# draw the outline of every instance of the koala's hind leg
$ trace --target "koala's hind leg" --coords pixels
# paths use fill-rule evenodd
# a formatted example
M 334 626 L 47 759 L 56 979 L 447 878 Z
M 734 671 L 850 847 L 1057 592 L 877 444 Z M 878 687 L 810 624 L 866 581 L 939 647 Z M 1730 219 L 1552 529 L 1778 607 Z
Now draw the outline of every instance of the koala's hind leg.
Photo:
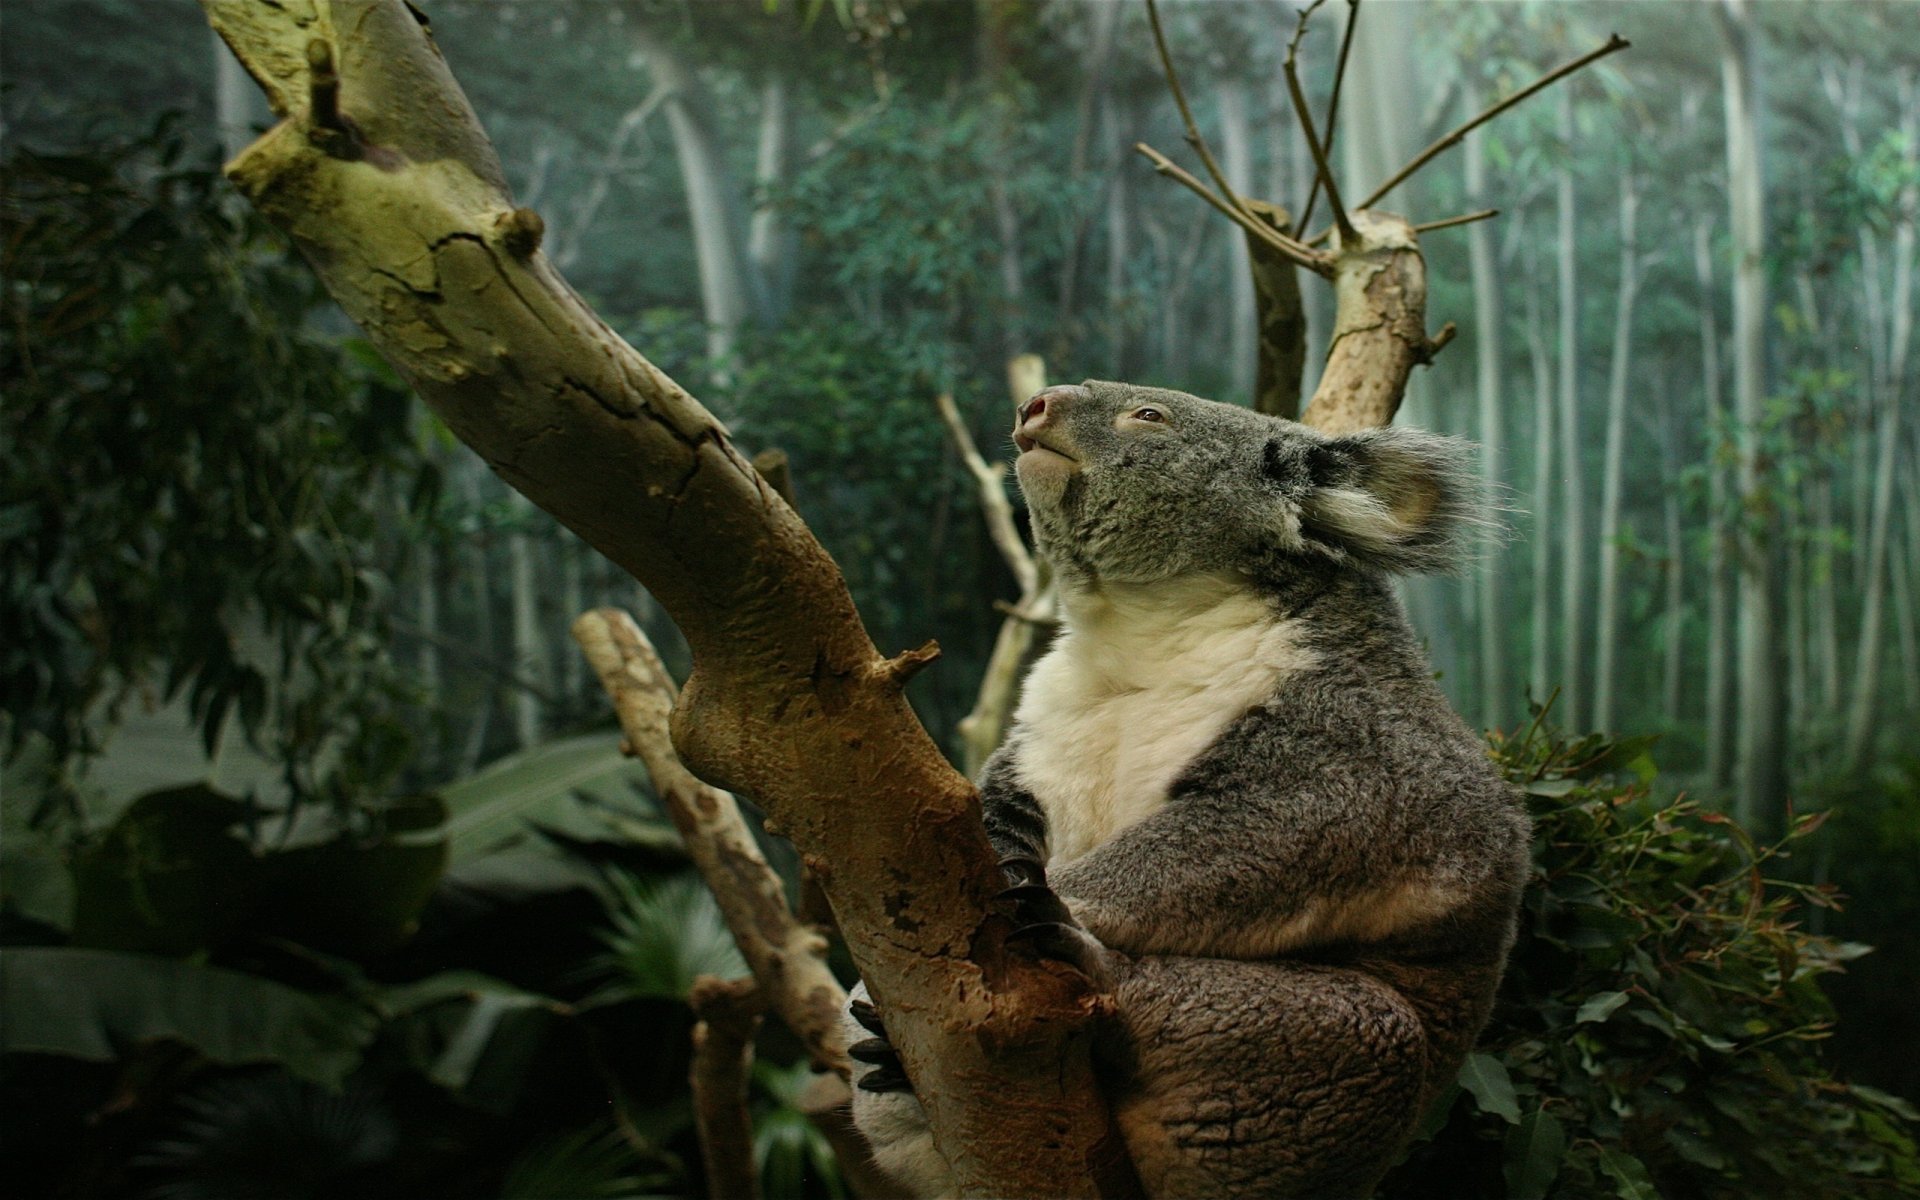
M 1119 1030 L 1114 1051 L 1116 1074 L 1132 1081 L 1115 1099 L 1116 1115 L 1149 1195 L 1156 1197 L 1268 1197 L 1277 1200 L 1363 1200 L 1396 1157 L 1418 1116 L 1425 1087 L 1424 1031 L 1415 1011 L 1398 993 L 1372 977 L 1351 969 L 1313 964 L 1151 956 L 1130 962 L 1115 982 Z

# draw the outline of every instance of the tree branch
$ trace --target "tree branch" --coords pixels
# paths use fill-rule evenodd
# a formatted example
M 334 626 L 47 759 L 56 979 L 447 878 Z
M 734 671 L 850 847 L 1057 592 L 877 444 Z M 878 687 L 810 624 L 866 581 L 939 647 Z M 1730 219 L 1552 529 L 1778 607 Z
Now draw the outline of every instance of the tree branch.
M 1524 89 L 1496 103 L 1430 145 L 1362 201 L 1360 208 L 1370 208 L 1434 158 L 1462 140 L 1471 131 L 1548 86 L 1606 56 L 1628 47 L 1631 43 L 1614 33 L 1603 46 L 1546 74 Z
M 1091 1071 L 1085 1026 L 1105 1003 L 1084 977 L 1006 948 L 1010 921 L 990 904 L 1003 883 L 972 789 L 944 760 L 884 671 L 833 563 L 799 519 L 732 446 L 725 427 L 674 382 L 620 340 L 567 285 L 537 247 L 538 226 L 513 208 L 497 158 L 435 45 L 402 0 L 317 0 L 304 6 L 205 0 L 207 16 L 265 91 L 281 121 L 228 165 L 229 178 L 305 252 L 330 292 L 404 378 L 506 480 L 643 583 L 683 630 L 695 665 L 672 719 L 675 744 L 689 767 L 708 780 L 753 795 L 814 865 L 928 1113 L 936 1139 L 968 1194 L 1088 1195 L 1125 1160 Z M 307 45 L 318 38 L 330 45 L 344 135 L 319 127 L 310 108 Z
M 1412 227 L 1416 233 L 1421 233 L 1463 225 L 1493 218 L 1499 215 L 1501 210 L 1490 208 L 1435 221 L 1419 223 Z
M 1183 122 L 1186 140 L 1197 153 L 1229 210 L 1244 212 L 1239 198 L 1211 153 L 1209 145 L 1200 133 L 1183 90 L 1165 38 L 1155 0 L 1145 0 L 1152 34 L 1173 97 Z
M 847 1076 L 848 1065 L 840 1032 L 840 1015 L 847 997 L 825 962 L 826 939 L 793 918 L 781 880 L 762 854 L 732 795 L 699 781 L 686 768 L 671 744 L 668 728 L 677 690 L 652 645 L 628 613 L 605 607 L 584 613 L 573 622 L 572 633 L 611 701 L 623 733 L 623 751 L 643 760 L 660 802 L 683 839 L 692 862 L 710 888 L 766 1003 L 799 1037 L 816 1067 Z
M 725 980 L 703 975 L 695 980 L 688 999 L 697 1019 L 691 1035 L 693 1052 L 689 1075 L 696 1129 L 706 1169 L 708 1193 L 711 1200 L 758 1200 L 760 1192 L 753 1148 L 752 1120 L 747 1107 L 749 1077 L 754 1055 L 754 1039 L 761 1022 L 761 996 L 752 979 Z
M 1256 238 L 1299 265 L 1322 275 L 1330 274 L 1331 266 L 1328 256 L 1313 250 L 1229 204 L 1209 190 L 1203 183 L 1153 148 L 1143 143 L 1136 143 L 1135 150 L 1149 159 L 1159 173 L 1167 176 L 1187 187 L 1239 226 L 1251 237 Z
M 1326 137 L 1320 147 L 1322 156 L 1330 155 L 1336 134 L 1337 113 L 1356 29 L 1360 0 L 1348 0 L 1349 12 L 1336 65 L 1336 70 L 1324 123 Z M 1303 232 L 1312 215 L 1321 185 L 1320 177 L 1317 173 L 1294 232 L 1296 236 Z M 1304 30 L 1306 17 L 1321 0 L 1317 0 L 1300 19 L 1299 32 Z
M 1335 225 L 1345 240 L 1352 241 L 1354 233 L 1326 156 L 1331 143 L 1331 129 L 1324 143 L 1318 135 L 1298 76 L 1297 50 L 1306 29 L 1308 18 L 1323 0 L 1316 0 L 1299 14 L 1295 33 L 1289 44 L 1283 67 L 1290 97 L 1316 168 L 1316 182 L 1324 185 Z
M 949 393 L 940 393 L 934 401 L 957 454 L 975 481 L 984 519 L 992 541 L 1014 576 L 1023 595 L 1036 590 L 1038 574 L 1034 559 L 1019 531 L 1005 489 L 1006 465 L 990 466 L 980 453 Z
M 1016 526 L 999 472 L 985 466 L 949 396 L 943 395 L 938 400 L 957 449 L 980 485 L 983 510 L 992 536 L 1007 557 L 1020 587 L 1020 598 L 1001 623 L 971 710 L 956 726 L 963 748 L 963 770 L 975 778 L 1003 737 L 1017 695 L 1020 674 L 1041 628 L 1034 617 L 1051 620 L 1055 597 L 1043 564 L 1030 553 Z M 1047 386 L 1045 363 L 1039 356 L 1028 354 L 1015 357 L 1008 365 L 1009 395 L 1016 407 Z
M 1306 322 L 1299 278 L 1292 261 L 1274 252 L 1266 243 L 1249 235 L 1246 239 L 1258 315 L 1256 384 L 1253 400 L 1256 411 L 1298 420 L 1306 352 Z M 1280 231 L 1290 227 L 1288 214 L 1282 207 L 1250 198 L 1243 203 L 1253 216 Z

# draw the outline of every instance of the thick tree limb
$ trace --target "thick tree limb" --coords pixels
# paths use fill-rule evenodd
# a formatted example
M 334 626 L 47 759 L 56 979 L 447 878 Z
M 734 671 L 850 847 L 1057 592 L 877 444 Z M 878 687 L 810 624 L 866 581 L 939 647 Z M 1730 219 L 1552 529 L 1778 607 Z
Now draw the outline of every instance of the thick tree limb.
M 692 1034 L 693 1052 L 689 1075 L 696 1129 L 705 1165 L 710 1200 L 758 1200 L 760 1193 L 753 1149 L 752 1120 L 747 1106 L 749 1077 L 754 1055 L 754 1038 L 761 1022 L 761 994 L 752 979 L 725 980 L 703 975 L 695 981 L 688 1000 L 697 1018 Z
M 1084 1195 L 1129 1168 L 1090 1071 L 1084 1027 L 1104 1003 L 1083 976 L 1006 950 L 1009 920 L 991 908 L 1002 881 L 970 785 L 941 759 L 861 625 L 838 570 L 798 518 L 739 454 L 716 418 L 603 324 L 539 253 L 540 219 L 510 202 L 496 156 L 431 40 L 402 0 L 317 0 L 300 4 L 206 0 L 206 14 L 265 92 L 280 122 L 228 165 L 228 176 L 268 218 L 290 234 L 348 314 L 451 428 L 509 482 L 646 585 L 685 633 L 695 664 L 672 723 L 680 754 L 702 778 L 753 795 L 790 836 L 818 875 L 966 1193 Z M 338 101 L 315 122 L 309 46 L 323 41 Z
M 1336 242 L 1335 270 L 1336 314 L 1332 341 L 1320 382 L 1301 419 L 1305 423 L 1335 435 L 1390 424 L 1401 403 L 1412 367 L 1426 362 L 1453 336 L 1451 325 L 1430 339 L 1425 332 L 1426 277 L 1424 260 L 1411 225 L 1398 216 L 1361 210 L 1349 215 L 1357 240 Z

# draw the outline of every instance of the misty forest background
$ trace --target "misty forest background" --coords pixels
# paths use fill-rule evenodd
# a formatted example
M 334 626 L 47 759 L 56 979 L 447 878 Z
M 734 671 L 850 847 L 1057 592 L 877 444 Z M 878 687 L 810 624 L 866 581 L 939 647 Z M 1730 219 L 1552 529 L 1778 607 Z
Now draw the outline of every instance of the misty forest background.
M 684 1091 L 688 984 L 742 969 L 567 632 L 574 614 L 603 603 L 631 609 L 680 670 L 675 634 L 641 592 L 494 478 L 416 403 L 216 172 L 268 119 L 255 90 L 191 5 L 131 0 L 36 0 L 8 5 L 0 38 L 4 156 L 4 602 L 4 1131 L 9 1173 L 48 1195 L 621 1195 L 699 1190 Z M 1458 321 L 1460 337 L 1416 377 L 1399 420 L 1475 439 L 1506 529 L 1468 570 L 1403 589 L 1442 684 L 1527 789 L 1547 832 L 1512 995 L 1460 1095 L 1409 1162 L 1496 1195 L 1809 1195 L 1913 1187 L 1920 901 L 1920 394 L 1911 350 L 1920 180 L 1920 6 L 1898 3 L 1368 3 L 1362 6 L 1332 156 L 1345 188 L 1361 194 L 1471 113 L 1618 32 L 1635 43 L 1478 132 L 1380 204 L 1424 221 L 1497 206 L 1498 219 L 1426 233 L 1432 324 Z M 504 158 L 517 201 L 545 216 L 547 254 L 611 324 L 719 413 L 744 449 L 785 451 L 799 509 L 835 556 L 884 651 L 938 638 L 945 654 L 911 689 L 926 725 L 953 749 L 1015 586 L 934 405 L 950 393 L 989 459 L 1009 457 L 1008 360 L 1037 353 L 1052 381 L 1115 377 L 1249 402 L 1257 333 L 1242 236 L 1132 150 L 1142 140 L 1191 165 L 1139 5 L 1074 2 L 440 0 L 419 6 Z M 1313 176 L 1279 70 L 1297 8 L 1258 0 L 1168 0 L 1168 32 L 1202 125 L 1237 190 L 1299 209 Z M 755 1145 L 768 1195 L 844 1195 L 845 1177 L 802 1107 L 807 1065 L 769 1029 L 754 1079 Z M 1764 241 L 1755 330 L 1735 328 L 1738 131 L 1756 132 Z M 1308 91 L 1324 106 L 1347 5 L 1318 12 L 1302 47 Z M 1307 278 L 1311 392 L 1333 301 Z M 1755 104 L 1728 103 L 1742 69 Z

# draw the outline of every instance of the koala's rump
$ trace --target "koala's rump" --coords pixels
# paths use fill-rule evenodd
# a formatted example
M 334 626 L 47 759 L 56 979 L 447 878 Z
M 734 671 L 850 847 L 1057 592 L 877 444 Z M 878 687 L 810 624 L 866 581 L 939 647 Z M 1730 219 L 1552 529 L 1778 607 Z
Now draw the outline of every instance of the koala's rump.
M 1117 1027 L 1106 1040 L 1103 1057 L 1114 1076 L 1115 1113 L 1148 1194 L 1158 1197 L 1364 1198 L 1397 1154 L 1421 1111 L 1429 1059 L 1422 1022 L 1408 1001 L 1380 980 L 1354 968 L 1314 963 L 1151 956 L 1132 961 L 1116 982 Z

